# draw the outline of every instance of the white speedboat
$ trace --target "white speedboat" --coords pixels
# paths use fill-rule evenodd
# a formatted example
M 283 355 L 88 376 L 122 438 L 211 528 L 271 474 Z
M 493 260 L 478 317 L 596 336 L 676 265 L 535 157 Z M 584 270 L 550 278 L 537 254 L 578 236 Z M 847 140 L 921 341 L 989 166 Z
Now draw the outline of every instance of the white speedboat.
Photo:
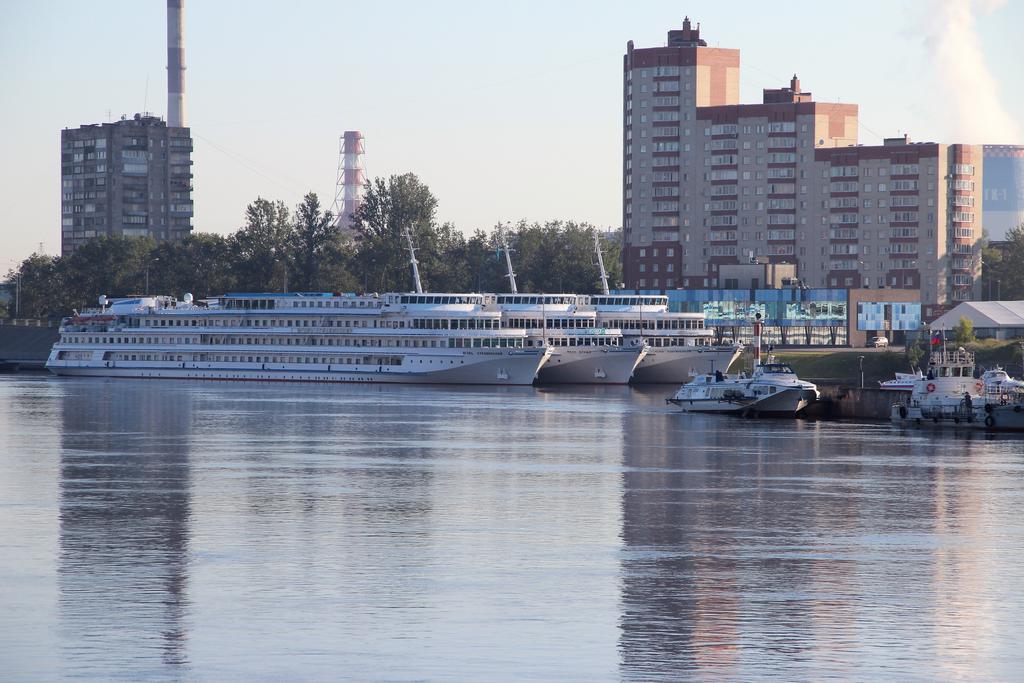
M 698 376 L 689 383 L 681 387 L 669 402 L 679 406 L 686 412 L 703 412 L 764 416 L 794 417 L 811 403 L 820 397 L 816 385 L 799 379 L 788 364 L 770 362 L 756 366 L 751 376 L 714 374 Z
M 887 391 L 903 391 L 908 392 L 912 391 L 916 382 L 923 377 L 923 373 L 919 369 L 915 372 L 911 373 L 895 373 L 895 378 L 890 380 L 879 382 L 879 389 Z
M 760 315 L 755 323 L 755 366 L 752 375 L 726 375 L 720 372 L 701 375 L 684 385 L 667 401 L 679 406 L 686 412 L 701 412 L 735 414 L 747 416 L 769 416 L 794 417 L 811 403 L 819 398 L 817 387 L 812 383 L 800 380 L 788 364 L 774 362 L 770 355 L 766 364 L 760 363 Z
M 984 385 L 986 394 L 1008 394 L 1024 390 L 1024 381 L 1012 378 L 1002 367 L 997 366 L 994 368 L 986 371 L 981 374 L 980 378 Z

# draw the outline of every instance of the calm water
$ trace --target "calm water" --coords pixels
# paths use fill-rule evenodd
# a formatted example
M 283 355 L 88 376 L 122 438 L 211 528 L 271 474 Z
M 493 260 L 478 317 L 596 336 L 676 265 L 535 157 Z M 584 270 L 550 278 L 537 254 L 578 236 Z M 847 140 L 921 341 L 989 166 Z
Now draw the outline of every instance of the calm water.
M 662 403 L 668 389 L 640 392 L 619 388 L 558 390 L 201 383 L 0 376 L 0 680 L 384 680 L 388 681 L 659 680 L 1021 680 L 1024 676 L 1024 439 L 932 438 L 879 425 L 745 421 L 676 414 Z

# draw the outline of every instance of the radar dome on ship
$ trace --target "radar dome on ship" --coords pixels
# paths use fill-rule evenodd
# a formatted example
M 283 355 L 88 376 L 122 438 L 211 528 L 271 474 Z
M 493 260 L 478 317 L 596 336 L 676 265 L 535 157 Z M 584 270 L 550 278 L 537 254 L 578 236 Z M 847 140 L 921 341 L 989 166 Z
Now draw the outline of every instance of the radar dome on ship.
M 98 298 L 98 302 L 101 307 L 106 306 L 108 300 L 106 295 L 100 295 Z
M 190 293 L 185 293 L 183 296 L 183 301 L 187 304 L 191 304 L 193 301 L 193 295 Z

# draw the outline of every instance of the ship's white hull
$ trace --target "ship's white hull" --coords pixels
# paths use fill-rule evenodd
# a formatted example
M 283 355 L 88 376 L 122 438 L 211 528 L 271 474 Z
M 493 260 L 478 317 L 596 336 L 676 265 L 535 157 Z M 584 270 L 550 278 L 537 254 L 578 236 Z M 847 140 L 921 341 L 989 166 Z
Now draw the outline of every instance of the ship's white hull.
M 769 395 L 728 399 L 720 398 L 682 398 L 676 397 L 668 400 L 678 406 L 685 412 L 725 414 L 735 414 L 752 417 L 794 417 L 816 398 L 813 391 L 798 388 L 782 389 Z
M 971 431 L 980 430 L 998 432 L 1017 432 L 1024 431 L 1024 405 L 1011 403 L 1004 405 L 987 405 L 975 406 L 968 410 L 964 406 L 948 407 L 944 409 L 924 408 L 899 404 L 892 407 L 891 420 L 894 425 L 905 427 L 915 427 L 935 429 L 950 429 L 962 431 Z
M 730 414 L 741 414 L 752 402 L 748 399 L 738 399 L 732 400 L 708 398 L 681 399 L 672 398 L 670 402 L 680 407 L 684 412 L 697 413 Z
M 712 374 L 716 371 L 727 372 L 732 363 L 741 355 L 741 349 L 737 347 L 711 347 L 696 346 L 692 347 L 655 347 L 648 350 L 633 372 L 632 383 L 660 383 L 683 384 L 689 381 L 694 375 Z
M 544 350 L 471 351 L 460 357 L 415 359 L 407 366 L 349 365 L 270 363 L 228 363 L 141 361 L 73 361 L 49 360 L 46 367 L 56 375 L 102 377 L 274 381 L 405 383 L 505 385 L 531 385 L 547 356 Z
M 637 364 L 642 359 L 644 352 L 643 348 L 607 347 L 559 347 L 554 350 L 550 358 L 541 368 L 538 374 L 537 382 L 541 384 L 627 384 Z
M 782 390 L 770 395 L 762 397 L 749 406 L 747 412 L 752 416 L 794 417 L 818 397 L 814 391 L 800 388 L 791 388 Z

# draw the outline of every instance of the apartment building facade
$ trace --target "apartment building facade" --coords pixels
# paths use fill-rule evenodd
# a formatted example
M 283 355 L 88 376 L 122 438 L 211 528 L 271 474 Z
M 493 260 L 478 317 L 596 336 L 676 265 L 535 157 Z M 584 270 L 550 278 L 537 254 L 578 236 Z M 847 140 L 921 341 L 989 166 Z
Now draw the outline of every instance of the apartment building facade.
M 67 255 L 88 241 L 101 235 L 148 236 L 159 242 L 181 240 L 192 231 L 193 206 L 192 195 L 192 141 L 189 128 L 169 128 L 161 118 L 137 113 L 134 118 L 101 124 L 91 124 L 61 131 L 61 235 L 62 255 Z
M 981 186 L 978 149 L 962 145 L 918 145 L 904 139 L 873 147 L 857 146 L 858 108 L 853 104 L 816 102 L 795 76 L 786 87 L 764 90 L 761 104 L 738 103 L 739 50 L 708 47 L 688 18 L 681 29 L 668 32 L 667 46 L 637 49 L 630 41 L 624 58 L 623 251 L 625 281 L 628 288 L 654 290 L 724 288 L 719 267 L 754 260 L 796 264 L 800 280 L 808 287 L 922 287 L 922 303 L 940 304 L 970 296 L 978 277 L 980 219 L 970 211 L 951 211 L 971 207 Z M 870 189 L 861 179 L 873 178 Z

